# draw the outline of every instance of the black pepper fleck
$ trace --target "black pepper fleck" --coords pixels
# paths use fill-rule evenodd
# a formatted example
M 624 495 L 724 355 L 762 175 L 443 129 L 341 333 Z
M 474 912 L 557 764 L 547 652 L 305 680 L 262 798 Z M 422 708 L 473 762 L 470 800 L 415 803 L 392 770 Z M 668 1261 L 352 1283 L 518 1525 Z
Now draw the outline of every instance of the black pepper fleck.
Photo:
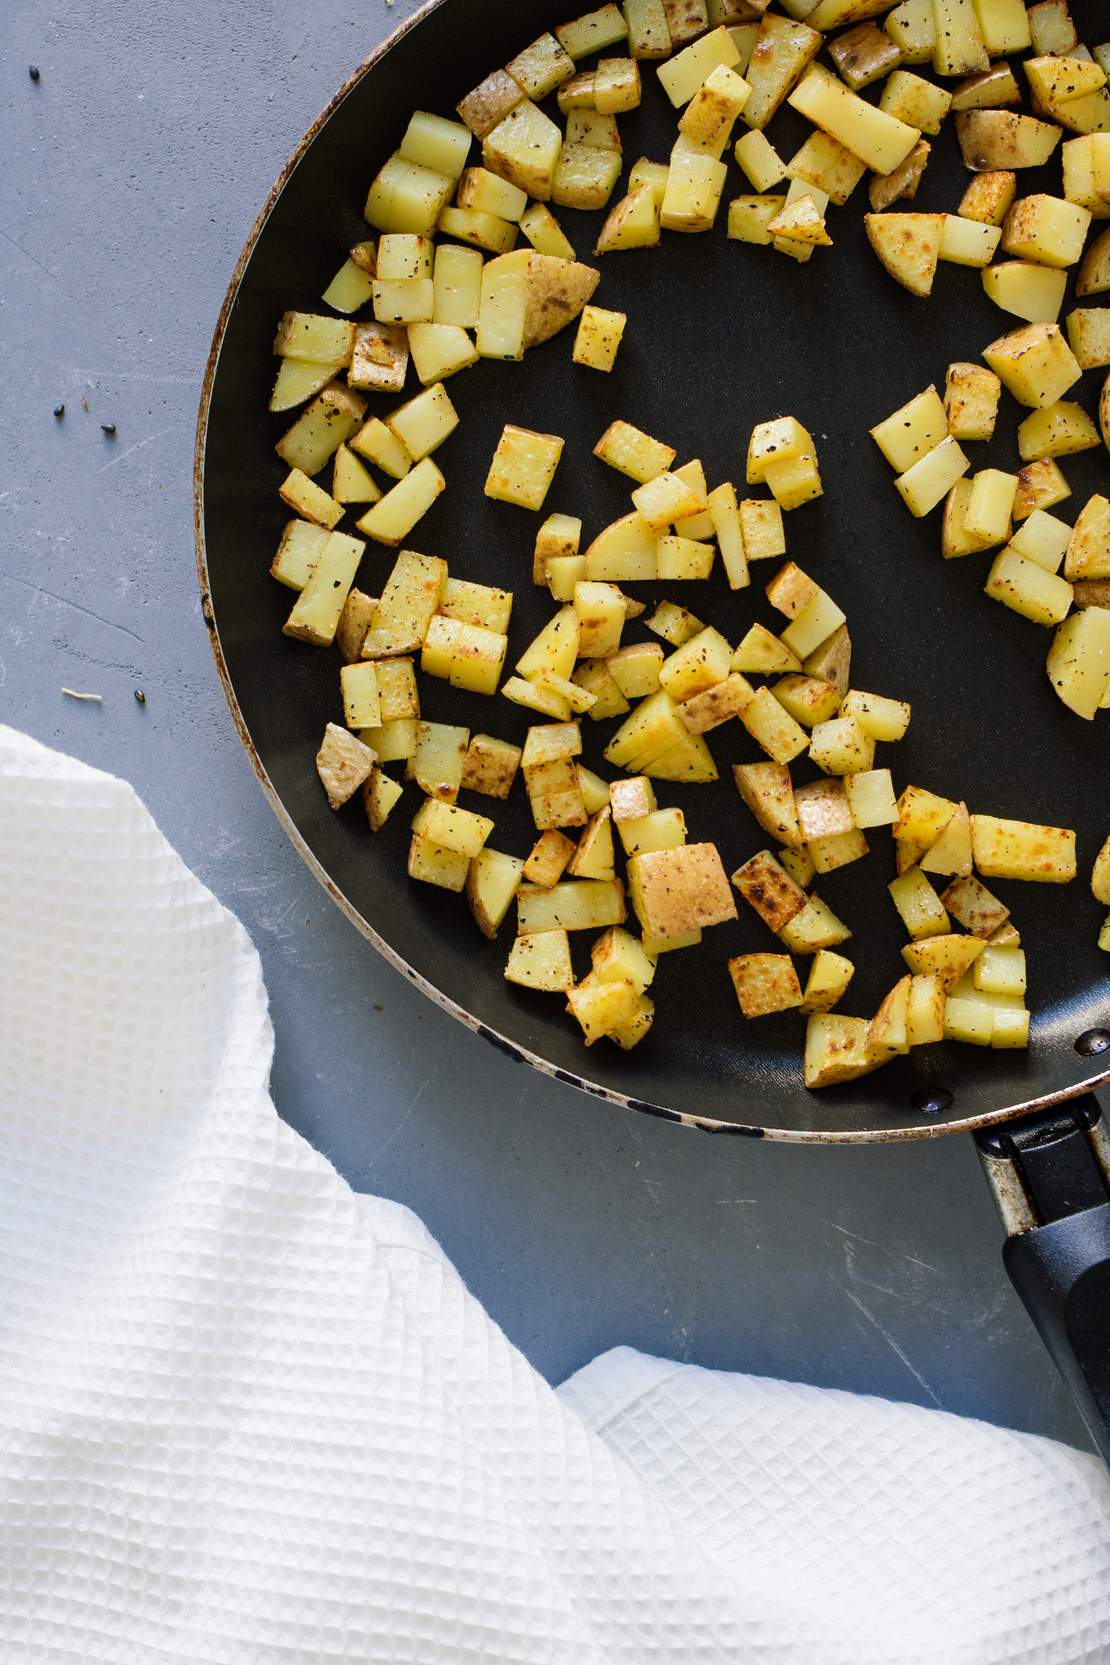
M 134 691 L 134 700 L 141 706 L 145 706 L 146 702 L 145 692 L 140 688 L 136 688 Z
M 40 79 L 40 71 L 37 65 L 32 64 L 28 66 L 28 73 L 31 81 L 37 83 Z
M 65 407 L 64 403 L 54 407 L 53 412 L 54 417 L 59 420 L 63 418 L 65 414 Z
M 101 424 L 101 430 L 108 438 L 114 438 L 117 432 L 116 425 L 112 423 Z

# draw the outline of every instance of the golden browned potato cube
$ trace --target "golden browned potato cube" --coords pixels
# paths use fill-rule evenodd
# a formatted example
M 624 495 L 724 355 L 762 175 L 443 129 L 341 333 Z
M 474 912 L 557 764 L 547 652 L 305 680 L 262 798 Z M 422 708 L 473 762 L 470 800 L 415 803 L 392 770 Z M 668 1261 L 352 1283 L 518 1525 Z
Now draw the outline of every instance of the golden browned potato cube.
M 517 897 L 519 934 L 523 936 L 553 930 L 597 930 L 624 923 L 626 916 L 623 888 L 619 881 L 565 880 L 548 890 L 522 885 Z
M 1015 522 L 1022 522 L 1039 509 L 1046 510 L 1067 499 L 1072 492 L 1058 465 L 1053 459 L 1039 459 L 1025 465 L 1018 473 L 1019 484 L 1014 503 L 1013 516 Z
M 594 974 L 599 981 L 630 981 L 641 995 L 653 983 L 656 967 L 655 958 L 646 952 L 641 942 L 622 927 L 611 927 L 591 946 L 591 960 Z
M 362 789 L 363 805 L 371 831 L 376 833 L 382 829 L 403 793 L 402 785 L 386 774 L 382 768 L 375 766 Z
M 523 877 L 525 881 L 544 889 L 551 889 L 561 878 L 575 852 L 576 847 L 573 841 L 556 829 L 550 827 L 541 834 L 523 867 Z
M 509 74 L 523 89 L 530 99 L 540 101 L 574 74 L 574 61 L 555 37 L 548 33 L 542 35 L 509 62 L 506 67 Z
M 556 928 L 518 937 L 514 942 L 504 975 L 507 980 L 521 986 L 547 992 L 565 992 L 573 986 L 573 972 L 567 930 Z
M 734 779 L 741 797 L 761 827 L 786 847 L 795 848 L 805 844 L 798 817 L 793 785 L 788 767 L 772 762 L 749 765 L 733 765 Z
M 626 422 L 618 420 L 609 427 L 594 448 L 594 455 L 614 469 L 643 484 L 650 482 L 671 467 L 677 454 L 674 449 L 663 444 Z
M 1091 211 L 1064 199 L 1040 193 L 1017 200 L 1009 212 L 1003 232 L 1002 247 L 1011 255 L 1054 267 L 1065 268 L 1075 264 L 1080 258 L 1091 221 Z
M 633 984 L 626 979 L 604 981 L 591 974 L 578 985 L 568 991 L 567 1011 L 579 1021 L 587 1047 L 622 1028 L 634 1019 L 641 999 Z
M 1077 519 L 1067 547 L 1064 570 L 1067 579 L 1078 580 L 1110 579 L 1110 500 L 1102 494 L 1095 494 L 1090 498 Z
M 628 878 L 632 903 L 646 935 L 654 939 L 671 937 L 737 918 L 736 908 L 716 845 L 703 843 L 675 849 L 638 854 L 628 860 Z
M 473 916 L 484 936 L 494 939 L 514 900 L 521 881 L 522 864 L 521 860 L 485 846 L 471 861 L 466 882 L 466 894 Z
M 1076 836 L 1073 830 L 998 818 L 984 815 L 972 815 L 971 822 L 975 866 L 983 876 L 1046 883 L 1068 883 L 1076 877 Z
M 460 784 L 462 788 L 500 799 L 508 797 L 520 765 L 521 749 L 509 742 L 484 734 L 477 734 L 471 739 L 466 755 Z
M 562 757 L 524 769 L 526 787 L 535 825 L 538 831 L 573 826 L 584 826 L 589 819 L 575 765 L 572 758 Z
M 492 462 L 484 489 L 487 496 L 528 509 L 538 510 L 542 507 L 553 480 L 565 443 L 560 436 L 536 433 L 510 424 L 505 427 Z
M 750 953 L 729 959 L 729 971 L 742 1013 L 747 1018 L 755 1018 L 801 1007 L 804 995 L 790 956 L 765 953 Z
M 422 838 L 441 847 L 458 853 L 471 860 L 479 854 L 494 827 L 492 819 L 462 808 L 455 804 L 448 804 L 433 798 L 427 798 L 412 821 L 412 830 Z
M 820 897 L 810 896 L 804 909 L 781 930 L 780 935 L 785 946 L 793 953 L 801 955 L 817 953 L 823 949 L 834 948 L 850 938 L 852 933 Z
M 752 90 L 743 114 L 746 124 L 753 129 L 764 129 L 825 42 L 821 32 L 806 23 L 768 11 L 762 17 L 744 74 Z M 824 126 L 813 117 L 815 125 Z
M 902 59 L 901 50 L 887 34 L 873 23 L 864 22 L 835 37 L 830 44 L 829 52 L 843 80 L 856 92 L 896 70 Z M 887 99 L 887 90 L 897 77 L 891 74 L 883 95 L 881 107 L 916 126 L 924 128 L 924 124 L 905 112 L 906 99 L 897 100 L 898 107 L 892 109 Z M 947 108 L 947 95 L 945 95 L 945 112 Z
M 829 1012 L 843 996 L 852 980 L 855 968 L 850 960 L 829 950 L 820 950 L 813 958 L 805 988 L 802 1010 L 808 1014 Z
M 438 846 L 414 833 L 410 843 L 407 869 L 410 878 L 433 886 L 461 893 L 465 888 L 470 866 L 470 859 L 454 851 Z
M 1001 382 L 994 372 L 978 364 L 958 362 L 947 367 L 945 410 L 949 433 L 959 441 L 988 440 L 993 436 L 1001 390 Z
M 909 213 L 885 213 L 865 215 L 865 228 L 873 249 L 891 276 L 910 292 L 920 297 L 928 296 L 932 289 L 945 227 L 945 216 L 941 214 Z
M 461 783 L 463 768 L 470 736 L 467 728 L 422 721 L 417 724 L 416 745 L 406 764 L 405 777 L 411 779 L 429 796 L 449 804 L 455 803 Z
M 483 164 L 487 169 L 540 201 L 550 200 L 564 138 L 557 124 L 532 102 L 526 99 L 485 135 L 483 142 Z
M 880 212 L 900 200 L 911 200 L 915 197 L 931 155 L 931 147 L 926 139 L 920 139 L 900 166 L 887 175 L 873 175 L 867 190 L 872 211 Z
M 807 906 L 807 896 L 769 851 L 760 851 L 732 875 L 732 883 L 770 929 L 776 934 Z
M 936 976 L 947 993 L 951 991 L 970 968 L 986 945 L 984 939 L 953 934 L 931 936 L 905 946 L 902 950 L 903 959 L 914 976 Z
M 627 314 L 588 306 L 583 309 L 573 353 L 573 360 L 577 364 L 608 373 L 614 367 L 627 323 Z

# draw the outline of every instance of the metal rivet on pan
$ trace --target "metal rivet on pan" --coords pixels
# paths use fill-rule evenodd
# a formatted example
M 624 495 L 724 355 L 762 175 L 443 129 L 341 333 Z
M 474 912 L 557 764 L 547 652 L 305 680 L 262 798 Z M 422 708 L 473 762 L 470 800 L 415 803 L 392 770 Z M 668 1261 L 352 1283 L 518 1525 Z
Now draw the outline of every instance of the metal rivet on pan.
M 918 1114 L 934 1116 L 942 1115 L 951 1109 L 954 1102 L 953 1094 L 948 1090 L 941 1087 L 917 1092 L 911 1097 L 911 1107 Z
M 1077 1053 L 1085 1057 L 1090 1057 L 1102 1054 L 1110 1050 L 1110 1030 L 1095 1028 L 1082 1033 L 1074 1042 L 1074 1047 Z

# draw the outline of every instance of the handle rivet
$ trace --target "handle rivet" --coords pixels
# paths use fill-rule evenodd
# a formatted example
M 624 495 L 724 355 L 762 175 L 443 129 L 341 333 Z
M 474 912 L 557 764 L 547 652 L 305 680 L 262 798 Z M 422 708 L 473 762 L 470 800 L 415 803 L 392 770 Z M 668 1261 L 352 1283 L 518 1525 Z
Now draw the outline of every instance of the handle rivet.
M 1110 1050 L 1110 1030 L 1099 1028 L 1095 1028 L 1082 1033 L 1074 1042 L 1075 1051 L 1082 1056 L 1091 1057 L 1103 1054 Z
M 943 1115 L 952 1108 L 955 1096 L 948 1090 L 941 1087 L 919 1091 L 911 1097 L 911 1107 L 918 1114 L 933 1116 Z

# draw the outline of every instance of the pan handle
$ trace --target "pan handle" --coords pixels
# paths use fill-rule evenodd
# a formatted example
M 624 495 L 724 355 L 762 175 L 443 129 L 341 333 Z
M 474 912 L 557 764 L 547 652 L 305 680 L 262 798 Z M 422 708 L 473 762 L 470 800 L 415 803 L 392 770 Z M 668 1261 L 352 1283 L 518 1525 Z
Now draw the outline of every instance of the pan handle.
M 1110 1466 L 1110 1133 L 1096 1100 L 1090 1095 L 977 1135 L 980 1156 L 1008 1231 L 1003 1258 L 1008 1274 L 1077 1403 L 1099 1452 Z

